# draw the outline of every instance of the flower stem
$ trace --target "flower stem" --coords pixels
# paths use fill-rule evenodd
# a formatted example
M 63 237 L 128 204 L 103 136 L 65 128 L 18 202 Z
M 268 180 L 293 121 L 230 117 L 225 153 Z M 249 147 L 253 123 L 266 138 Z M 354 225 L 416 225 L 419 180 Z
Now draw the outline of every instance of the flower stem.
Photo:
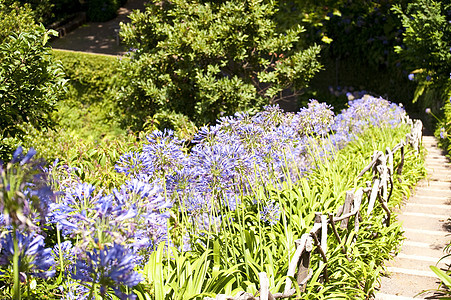
M 59 251 L 60 269 L 60 276 L 58 277 L 62 277 L 64 270 L 63 255 L 61 245 L 61 239 L 59 226 L 57 224 L 57 239 Z
M 22 299 L 21 298 L 20 283 L 19 272 L 19 257 L 20 253 L 19 252 L 19 248 L 17 236 L 17 233 L 14 227 L 13 234 L 14 251 L 13 260 L 13 276 L 14 280 L 13 289 L 13 299 L 18 300 Z

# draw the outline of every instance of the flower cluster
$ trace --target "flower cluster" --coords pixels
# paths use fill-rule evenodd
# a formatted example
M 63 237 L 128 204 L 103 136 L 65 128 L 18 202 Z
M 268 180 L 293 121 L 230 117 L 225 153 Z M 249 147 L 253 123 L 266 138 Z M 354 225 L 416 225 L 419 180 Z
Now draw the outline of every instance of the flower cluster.
M 52 277 L 55 273 L 54 266 L 55 262 L 50 248 L 45 248 L 44 240 L 43 236 L 33 233 L 21 233 L 17 231 L 14 233 L 7 233 L 0 241 L 1 248 L 0 257 L 0 271 L 12 274 L 14 250 L 14 241 L 16 238 L 19 252 L 19 273 L 22 281 L 26 281 L 28 275 L 44 278 Z
M 60 190 L 56 197 L 46 182 L 42 170 L 34 173 L 35 166 L 26 169 L 34 152 L 21 157 L 21 150 L 16 151 L 12 162 L 6 166 L 0 165 L 2 195 L 0 199 L 0 220 L 8 233 L 1 238 L 0 271 L 10 272 L 12 257 L 19 257 L 21 277 L 31 276 L 46 277 L 59 271 L 69 279 L 60 287 L 65 298 L 91 299 L 95 296 L 128 298 L 124 291 L 138 284 L 143 278 L 134 270 L 161 241 L 190 249 L 196 238 L 209 232 L 223 230 L 223 225 L 234 221 L 230 214 L 254 197 L 253 193 L 260 187 L 270 185 L 277 187 L 288 181 L 297 181 L 311 171 L 319 159 L 328 159 L 333 151 L 342 147 L 372 126 L 396 126 L 405 116 L 403 109 L 381 98 L 366 96 L 349 102 L 349 107 L 336 116 L 329 105 L 313 100 L 297 113 L 285 113 L 277 106 L 267 106 L 263 111 L 253 115 L 242 113 L 220 118 L 216 125 L 202 127 L 190 143 L 177 139 L 171 130 L 156 131 L 149 135 L 141 150 L 134 150 L 125 154 L 117 161 L 116 170 L 127 178 L 125 183 L 107 191 L 79 180 L 68 167 L 59 167 L 56 161 L 47 171 L 57 174 L 52 185 Z M 262 226 L 273 226 L 280 221 L 281 207 L 275 199 L 265 199 L 255 203 L 254 211 L 260 216 Z M 46 249 L 40 230 L 43 226 L 54 228 L 63 240 Z M 22 178 L 18 185 L 13 185 L 12 175 Z M 13 173 L 12 166 L 20 166 Z M 13 253 L 16 248 L 20 253 Z
M 125 299 L 129 296 L 122 292 L 120 286 L 133 287 L 143 280 L 142 276 L 134 270 L 139 258 L 130 251 L 117 243 L 110 247 L 108 246 L 102 249 L 94 249 L 86 253 L 79 259 L 73 267 L 72 274 L 72 278 L 79 281 L 89 283 L 91 292 L 97 283 L 100 288 L 100 295 L 104 298 L 109 292 L 109 287 L 113 290 L 116 296 Z
M 335 146 L 340 148 L 347 144 L 351 140 L 357 137 L 357 135 L 362 134 L 367 127 L 374 126 L 383 127 L 387 126 L 394 127 L 401 123 L 406 118 L 406 114 L 403 108 L 382 98 L 378 98 L 368 95 L 366 95 L 361 98 L 349 101 L 349 107 L 336 116 L 334 125 L 332 126 L 332 130 L 334 133 L 331 138 Z
M 48 182 L 46 174 L 43 170 L 43 163 L 34 159 L 35 149 L 30 149 L 24 156 L 22 147 L 19 147 L 13 154 L 12 160 L 6 164 L 0 163 L 0 222 L 1 226 L 0 235 L 0 273 L 5 274 L 13 274 L 16 270 L 20 276 L 14 280 L 25 282 L 29 276 L 45 278 L 53 276 L 55 272 L 53 259 L 50 248 L 45 248 L 44 237 L 41 235 L 50 204 L 55 200 L 55 196 Z
M 216 125 L 202 127 L 191 142 L 194 145 L 189 152 L 184 142 L 175 138 L 172 131 L 156 131 L 149 136 L 142 152 L 127 153 L 119 161 L 116 167 L 118 171 L 126 173 L 130 178 L 138 178 L 163 187 L 167 198 L 177 211 L 188 217 L 195 225 L 196 230 L 211 230 L 217 227 L 217 223 L 223 216 L 223 212 L 232 211 L 240 204 L 244 196 L 251 192 L 253 186 L 271 184 L 275 186 L 286 180 L 296 181 L 310 171 L 316 159 L 327 157 L 333 148 L 341 148 L 370 126 L 395 126 L 406 116 L 402 108 L 383 99 L 367 95 L 358 99 L 349 101 L 349 107 L 336 117 L 329 105 L 313 100 L 297 113 L 285 113 L 277 106 L 267 106 L 263 111 L 252 116 L 246 113 L 237 113 L 233 116 L 223 117 L 219 119 Z M 268 212 L 279 208 L 275 205 L 262 215 L 278 215 Z

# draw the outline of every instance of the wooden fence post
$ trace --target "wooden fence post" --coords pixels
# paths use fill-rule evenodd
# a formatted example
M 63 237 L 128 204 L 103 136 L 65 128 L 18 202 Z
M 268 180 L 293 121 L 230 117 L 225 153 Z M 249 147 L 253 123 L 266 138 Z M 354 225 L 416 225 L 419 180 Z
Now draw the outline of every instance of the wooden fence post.
M 269 290 L 269 280 L 266 273 L 265 272 L 261 272 L 259 273 L 260 285 L 260 300 L 275 300 L 275 299 Z
M 353 207 L 354 205 L 354 211 L 356 211 L 354 222 L 354 228 L 356 232 L 357 233 L 359 229 L 360 208 L 362 200 L 363 194 L 363 190 L 364 189 L 360 188 L 354 193 L 354 202 Z
M 294 255 L 289 264 L 287 275 L 289 277 L 294 277 L 295 271 L 296 273 L 296 268 L 298 268 L 298 278 L 300 275 L 299 266 L 302 262 L 302 257 L 305 251 L 306 245 L 308 238 L 309 234 L 303 234 L 300 239 L 295 241 L 296 246 L 296 250 Z M 285 285 L 284 293 L 288 293 L 290 291 L 291 287 L 291 279 L 287 277 Z M 308 260 L 307 267 L 307 274 L 304 275 L 307 276 L 308 272 L 308 268 L 309 262 Z
M 311 236 L 308 234 L 303 234 L 303 238 L 305 235 L 305 243 L 304 250 L 299 260 L 298 265 L 297 282 L 302 293 L 305 290 L 308 279 L 312 276 L 313 271 L 309 268 L 310 266 L 310 262 L 311 252 L 313 249 L 313 242 Z
M 379 191 L 379 185 L 380 181 L 379 179 L 375 179 L 373 182 L 373 184 L 371 192 L 368 206 L 367 211 L 367 215 L 370 215 L 374 207 L 375 201 L 377 197 L 377 195 Z
M 343 211 L 342 215 L 349 214 L 347 213 L 351 212 L 351 207 L 353 202 L 353 198 L 354 196 L 353 191 L 347 191 L 346 193 L 345 202 L 343 207 Z M 341 221 L 341 223 L 340 228 L 343 230 L 347 228 L 348 224 L 349 218 L 347 218 Z
M 403 145 L 400 150 L 401 152 L 401 161 L 399 165 L 398 166 L 397 170 L 397 174 L 400 175 L 402 174 L 402 170 L 404 165 L 404 155 L 405 157 L 404 150 L 404 145 Z M 402 181 L 402 180 L 400 177 L 399 180 L 400 184 Z
M 394 166 L 393 165 L 393 153 L 389 147 L 387 147 L 386 150 L 386 156 L 387 166 L 392 175 L 393 173 L 394 175 L 393 170 Z

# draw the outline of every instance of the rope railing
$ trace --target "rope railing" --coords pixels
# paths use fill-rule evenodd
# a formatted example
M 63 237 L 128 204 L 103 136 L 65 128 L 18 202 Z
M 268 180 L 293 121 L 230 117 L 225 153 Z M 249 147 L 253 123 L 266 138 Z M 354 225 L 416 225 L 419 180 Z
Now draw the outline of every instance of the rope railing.
M 373 153 L 371 162 L 357 175 L 357 179 L 361 177 L 367 172 L 371 170 L 374 175 L 372 181 L 368 181 L 366 188 L 353 189 L 346 192 L 344 204 L 339 207 L 336 214 L 330 213 L 326 215 L 319 212 L 315 213 L 314 225 L 308 233 L 304 233 L 301 237 L 295 241 L 296 250 L 288 266 L 287 277 L 283 293 L 272 294 L 269 290 L 269 281 L 266 272 L 259 273 L 260 286 L 259 297 L 246 292 L 240 292 L 233 297 L 222 294 L 217 295 L 216 298 L 205 297 L 204 300 L 271 300 L 288 298 L 294 295 L 297 289 L 292 287 L 292 278 L 296 277 L 296 281 L 300 291 L 304 291 L 309 280 L 313 275 L 313 270 L 310 266 L 311 253 L 315 249 L 321 257 L 318 267 L 323 268 L 321 281 L 328 282 L 327 259 L 327 249 L 328 227 L 330 226 L 333 234 L 341 246 L 341 250 L 348 260 L 351 260 L 338 232 L 336 223 L 340 223 L 340 229 L 346 229 L 353 217 L 355 232 L 359 231 L 360 222 L 362 222 L 362 202 L 365 194 L 367 195 L 368 205 L 365 213 L 370 219 L 377 200 L 386 214 L 384 222 L 386 226 L 390 226 L 391 213 L 388 207 L 388 202 L 392 195 L 393 187 L 394 162 L 393 155 L 400 150 L 401 158 L 396 171 L 398 175 L 402 174 L 404 163 L 405 147 L 411 144 L 417 156 L 420 152 L 423 125 L 420 120 L 412 121 L 409 117 L 406 121 L 411 127 L 411 132 L 406 135 L 405 139 L 391 149 L 387 146 L 385 153 L 377 150 Z

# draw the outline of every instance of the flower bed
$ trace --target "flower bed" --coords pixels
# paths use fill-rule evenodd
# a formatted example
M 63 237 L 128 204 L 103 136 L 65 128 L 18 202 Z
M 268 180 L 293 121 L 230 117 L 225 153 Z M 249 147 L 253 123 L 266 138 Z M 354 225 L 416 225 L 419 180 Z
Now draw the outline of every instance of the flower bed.
M 193 140 L 188 142 L 177 139 L 171 131 L 153 132 L 141 148 L 124 154 L 116 164 L 116 170 L 126 176 L 126 182 L 112 189 L 92 186 L 78 178 L 73 170 L 61 164 L 53 164 L 48 172 L 55 180 L 51 186 L 45 181 L 35 182 L 47 173 L 38 172 L 29 152 L 23 159 L 17 151 L 12 162 L 2 167 L 3 213 L 4 234 L 2 243 L 2 258 L 0 263 L 4 281 L 16 293 L 20 291 L 29 297 L 49 290 L 53 298 L 74 296 L 89 299 L 97 295 L 107 298 L 116 296 L 122 298 L 136 294 L 143 299 L 187 299 L 220 293 L 243 289 L 253 293 L 257 292 L 258 272 L 268 272 L 271 291 L 280 291 L 296 239 L 305 232 L 312 223 L 315 211 L 333 211 L 338 207 L 345 191 L 365 181 L 354 182 L 354 178 L 373 150 L 393 146 L 409 129 L 405 124 L 406 114 L 402 108 L 383 99 L 365 96 L 349 103 L 349 108 L 336 116 L 328 105 L 313 100 L 296 114 L 282 112 L 278 107 L 270 106 L 253 116 L 239 113 L 232 117 L 221 118 L 216 125 L 201 128 Z M 344 277 L 339 263 L 330 283 L 318 291 L 314 285 L 305 295 L 314 299 L 328 294 L 343 293 L 350 297 L 371 293 L 377 276 L 359 273 L 375 269 L 396 245 L 399 232 L 394 224 L 387 229 L 378 226 L 376 220 L 364 220 L 363 225 L 371 228 L 368 233 L 358 234 L 355 246 L 360 255 L 356 261 L 349 262 L 350 274 Z M 409 163 L 402 187 L 393 193 L 399 203 L 407 187 L 420 177 L 421 163 L 406 153 Z M 376 247 L 379 253 L 369 260 L 368 247 Z M 336 258 L 330 261 L 332 271 L 340 256 L 332 250 Z M 57 279 L 34 279 L 34 275 L 46 278 L 55 273 Z M 36 247 L 43 248 L 37 256 Z M 11 184 L 19 180 L 22 184 Z

